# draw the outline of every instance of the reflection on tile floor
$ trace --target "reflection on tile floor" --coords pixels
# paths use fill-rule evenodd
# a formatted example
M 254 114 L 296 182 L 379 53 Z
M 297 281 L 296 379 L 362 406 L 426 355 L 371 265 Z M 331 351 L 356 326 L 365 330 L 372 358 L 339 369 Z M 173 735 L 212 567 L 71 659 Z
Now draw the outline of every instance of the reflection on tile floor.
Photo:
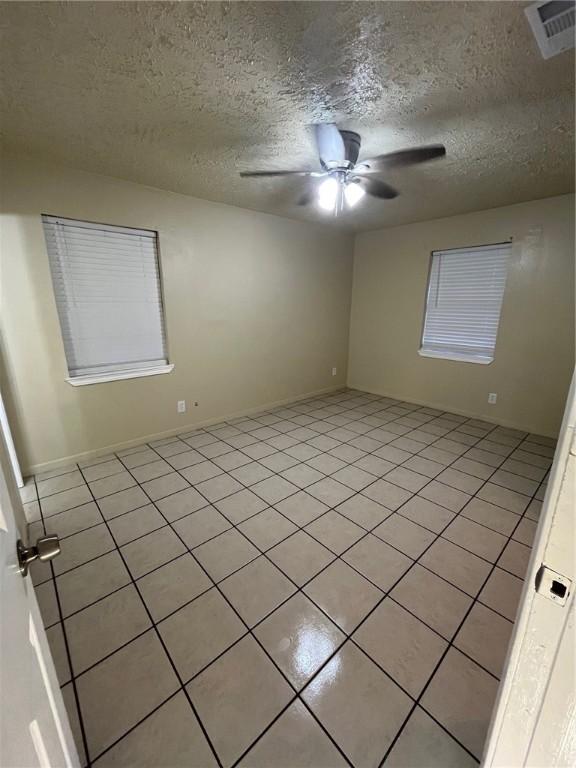
M 348 390 L 168 438 L 40 475 L 27 481 L 23 496 L 33 538 L 45 532 L 61 536 L 63 553 L 51 564 L 34 564 L 33 578 L 83 765 L 146 766 L 305 768 L 400 766 L 474 766 L 480 759 L 554 450 L 553 440 L 406 403 Z

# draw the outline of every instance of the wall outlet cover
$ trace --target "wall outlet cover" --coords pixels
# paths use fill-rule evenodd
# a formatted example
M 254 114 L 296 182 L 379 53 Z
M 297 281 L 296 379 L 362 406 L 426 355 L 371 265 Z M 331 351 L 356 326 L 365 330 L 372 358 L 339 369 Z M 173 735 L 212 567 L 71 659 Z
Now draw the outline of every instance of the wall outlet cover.
M 185 400 L 182 400 L 177 402 L 177 412 L 180 413 L 185 413 L 186 411 L 186 404 Z
M 497 393 L 489 393 L 488 398 L 488 403 L 491 404 L 496 404 L 497 400 Z
M 334 367 L 332 369 L 332 376 L 336 376 L 337 374 L 337 369 L 338 368 Z

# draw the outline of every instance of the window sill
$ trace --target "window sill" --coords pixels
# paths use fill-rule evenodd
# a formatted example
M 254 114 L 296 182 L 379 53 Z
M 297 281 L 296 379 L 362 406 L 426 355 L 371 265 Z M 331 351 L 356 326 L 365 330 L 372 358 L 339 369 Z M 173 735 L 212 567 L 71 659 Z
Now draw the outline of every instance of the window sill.
M 485 365 L 492 364 L 494 357 L 467 355 L 463 353 L 436 351 L 432 351 L 419 349 L 418 353 L 420 356 L 439 359 L 444 359 L 459 362 L 465 362 Z
M 67 378 L 66 381 L 71 385 L 75 387 L 114 381 L 144 377 L 170 373 L 174 368 L 174 364 L 166 364 L 168 365 L 157 366 L 146 368 L 87 375 Z

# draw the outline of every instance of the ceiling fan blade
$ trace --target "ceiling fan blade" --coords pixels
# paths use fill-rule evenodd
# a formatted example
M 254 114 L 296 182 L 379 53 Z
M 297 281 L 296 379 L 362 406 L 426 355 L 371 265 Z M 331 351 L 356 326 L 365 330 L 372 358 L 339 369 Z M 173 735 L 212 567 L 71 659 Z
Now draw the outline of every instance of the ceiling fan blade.
M 397 151 L 378 156 L 361 161 L 355 168 L 355 172 L 361 173 L 363 172 L 372 173 L 393 168 L 408 166 L 425 162 L 445 156 L 446 152 L 445 146 L 438 144 Z
M 315 124 L 315 132 L 316 142 L 321 164 L 324 168 L 329 167 L 333 167 L 345 163 L 346 155 L 344 142 L 340 133 L 337 127 L 334 123 L 328 123 L 324 124 Z
M 386 183 L 378 179 L 357 176 L 352 178 L 364 189 L 366 193 L 372 196 L 383 199 L 392 199 L 397 197 L 399 193 L 398 191 Z
M 269 171 L 244 171 L 239 173 L 240 177 L 244 178 L 255 177 L 271 177 L 292 176 L 309 177 L 322 175 L 313 171 L 295 171 L 281 170 L 275 171 L 271 170 Z

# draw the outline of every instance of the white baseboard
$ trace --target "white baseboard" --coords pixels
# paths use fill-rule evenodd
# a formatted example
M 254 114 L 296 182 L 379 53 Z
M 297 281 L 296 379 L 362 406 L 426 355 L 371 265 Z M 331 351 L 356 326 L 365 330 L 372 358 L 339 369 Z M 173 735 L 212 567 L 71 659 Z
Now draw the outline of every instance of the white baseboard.
M 131 440 L 109 445 L 93 450 L 71 455 L 39 464 L 35 464 L 23 468 L 23 474 L 27 476 L 49 471 L 63 467 L 77 462 L 99 457 L 163 438 L 185 433 L 190 431 L 233 419 L 251 415 L 274 408 L 308 399 L 314 397 L 339 391 L 345 389 L 346 385 L 342 384 L 271 402 L 266 403 L 250 408 L 206 420 L 185 425 L 158 433 L 144 435 Z
M 491 424 L 530 433 L 537 434 L 555 439 L 558 437 L 558 434 L 553 434 L 548 431 L 537 430 L 530 426 L 506 419 L 496 419 L 488 417 L 484 414 L 472 411 L 455 408 L 451 405 L 432 401 L 425 401 L 405 398 L 401 394 L 386 392 L 369 387 L 354 385 L 348 383 L 348 388 L 353 389 L 359 392 L 363 392 L 406 402 L 421 406 L 448 412 L 467 417 L 481 420 Z

